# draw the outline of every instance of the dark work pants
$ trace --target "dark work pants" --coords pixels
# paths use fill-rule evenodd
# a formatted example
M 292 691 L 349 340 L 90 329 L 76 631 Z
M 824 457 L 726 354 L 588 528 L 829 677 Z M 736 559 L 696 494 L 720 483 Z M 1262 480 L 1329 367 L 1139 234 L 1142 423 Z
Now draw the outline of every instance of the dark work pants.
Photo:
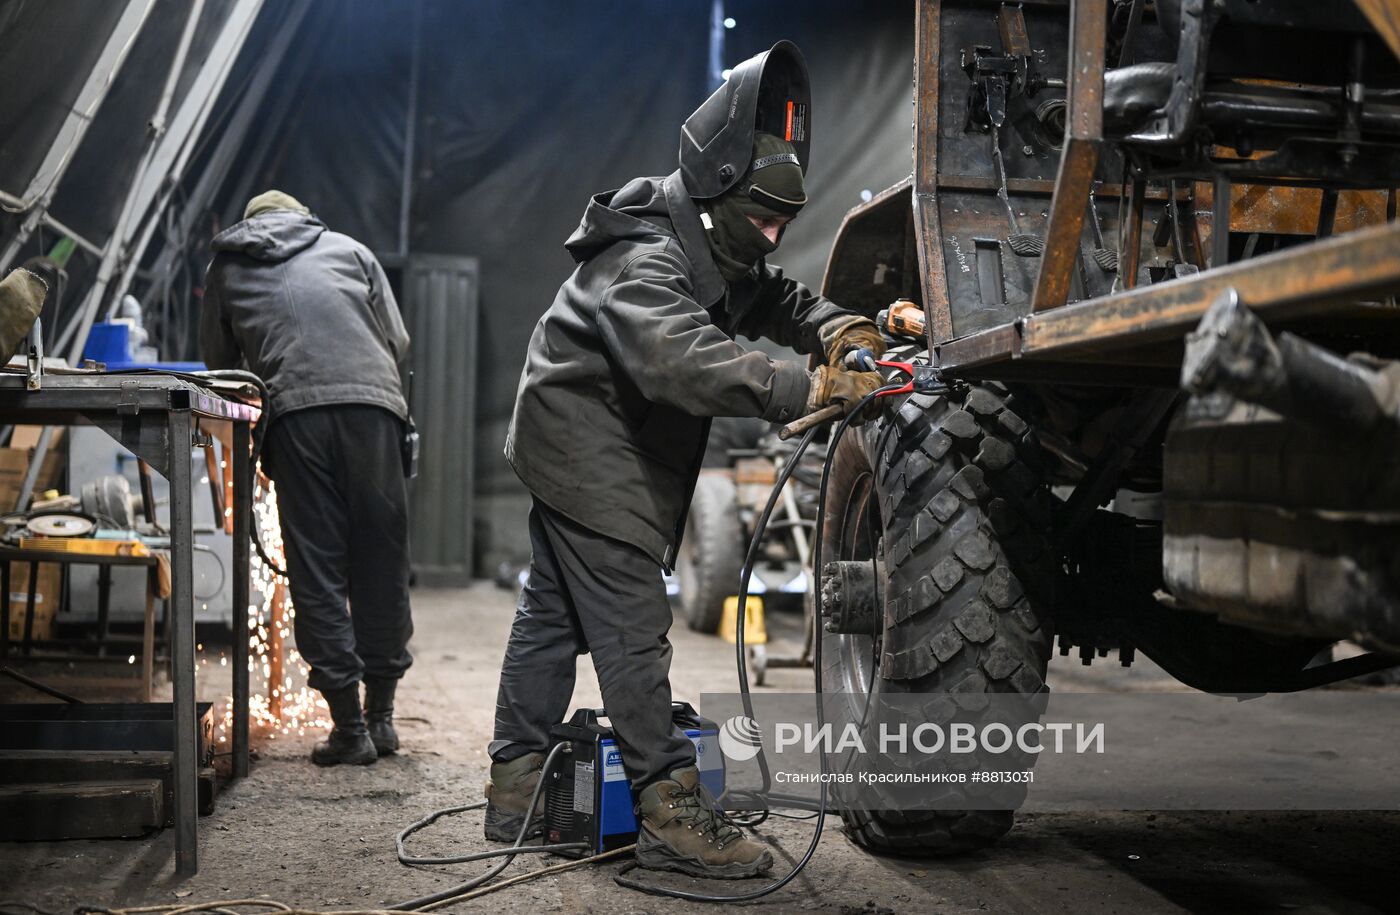
M 309 685 L 324 692 L 356 684 L 363 678 L 397 680 L 412 663 L 406 647 L 411 633 L 406 486 L 400 453 L 402 423 L 391 411 L 368 405 L 347 404 L 298 410 L 277 418 L 266 435 L 263 466 L 275 482 L 291 593 L 295 608 L 294 631 L 298 651 L 310 667 Z
M 547 731 L 566 717 L 575 682 L 576 657 L 591 652 L 608 717 L 615 732 L 628 778 L 637 790 L 695 762 L 693 743 L 673 727 L 669 675 L 672 650 L 666 635 L 673 620 L 659 565 L 636 546 L 601 535 L 572 521 L 536 500 L 528 517 L 533 559 L 518 604 L 503 664 L 496 709 L 494 739 L 488 748 L 493 761 L 505 762 L 531 752 L 547 750 L 551 744 Z

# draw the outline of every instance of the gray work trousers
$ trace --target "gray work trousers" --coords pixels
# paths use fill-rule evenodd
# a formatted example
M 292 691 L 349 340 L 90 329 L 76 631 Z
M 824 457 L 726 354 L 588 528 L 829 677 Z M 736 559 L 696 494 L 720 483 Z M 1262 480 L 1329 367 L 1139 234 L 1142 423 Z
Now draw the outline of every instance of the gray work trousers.
M 591 531 L 535 500 L 528 519 L 533 558 L 520 596 L 502 668 L 490 757 L 500 763 L 550 748 L 549 728 L 565 719 L 575 683 L 576 658 L 590 652 L 629 781 L 636 790 L 695 763 L 693 744 L 673 726 L 669 674 L 672 650 L 667 635 L 673 617 L 658 564 L 636 546 Z

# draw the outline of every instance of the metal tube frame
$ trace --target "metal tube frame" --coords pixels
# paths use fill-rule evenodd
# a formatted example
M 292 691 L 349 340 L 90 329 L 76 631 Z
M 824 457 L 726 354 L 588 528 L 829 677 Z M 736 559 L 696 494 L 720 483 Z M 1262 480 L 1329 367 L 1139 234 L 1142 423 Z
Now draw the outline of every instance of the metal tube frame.
M 233 113 L 228 117 L 218 143 L 194 187 L 184 200 L 183 211 L 179 216 L 177 237 L 185 238 L 194 230 L 196 221 L 227 177 L 255 116 L 260 109 L 294 39 L 302 38 L 300 27 L 310 6 L 310 0 L 297 0 L 290 4 L 274 39 L 263 49 L 258 71 L 248 83 Z M 182 252 L 168 243 L 155 260 L 151 273 L 157 278 L 156 285 L 168 281 L 175 259 Z M 289 81 L 290 86 L 297 85 L 312 56 L 304 47 L 298 57 L 298 68 Z M 285 85 L 276 104 L 284 109 L 293 93 Z M 253 172 L 257 171 L 262 158 L 254 156 L 242 164 Z M 160 215 L 158 211 L 151 217 L 158 222 Z
M 155 4 L 155 0 L 129 0 L 59 130 L 44 159 L 19 198 L 6 197 L 5 208 L 28 214 L 0 256 L 0 272 L 8 267 L 38 225 L 46 218 L 48 208 L 72 160 L 72 155 L 82 141 L 97 112 L 122 68 L 139 34 Z
M 138 217 L 148 200 L 143 201 L 141 191 L 147 174 L 166 135 L 168 111 L 204 6 L 204 0 L 192 0 L 183 31 L 167 72 L 165 84 L 148 125 L 147 140 L 111 235 L 107 240 L 94 284 L 90 290 L 79 318 L 61 333 L 54 347 L 55 352 L 61 351 L 70 340 L 69 333 L 76 329 L 68 355 L 70 363 L 76 364 L 81 357 L 88 329 L 124 249 L 131 221 Z
M 129 266 L 139 263 L 161 213 L 195 147 L 195 143 L 264 0 L 237 0 L 166 132 L 152 145 L 133 183 L 114 232 L 106 245 L 107 255 L 78 317 L 66 328 L 55 349 L 68 347 L 72 363 L 79 359 L 88 332 L 115 277 L 115 302 L 131 282 Z M 141 219 L 150 213 L 139 241 L 131 244 Z

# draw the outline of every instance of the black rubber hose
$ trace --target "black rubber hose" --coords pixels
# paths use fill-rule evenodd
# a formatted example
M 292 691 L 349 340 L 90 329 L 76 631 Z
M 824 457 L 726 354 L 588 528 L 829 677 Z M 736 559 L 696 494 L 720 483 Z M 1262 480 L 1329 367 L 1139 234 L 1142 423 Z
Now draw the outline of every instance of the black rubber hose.
M 817 722 L 819 730 L 825 723 L 822 682 L 820 625 L 822 613 L 820 579 L 821 546 L 824 526 L 826 499 L 831 468 L 839 443 L 854 419 L 878 396 L 899 389 L 903 384 L 892 384 L 881 388 L 862 398 L 834 429 L 823 467 L 813 545 L 813 587 L 814 593 L 813 640 L 814 693 L 816 700 Z M 827 761 L 825 751 L 819 751 L 821 782 L 813 835 L 803 856 L 788 874 L 757 890 L 733 895 L 709 895 L 639 883 L 618 874 L 614 879 L 618 885 L 652 895 L 705 903 L 735 903 L 753 901 L 777 891 L 793 880 L 812 859 L 822 836 L 827 810 L 828 788 L 826 783 Z M 746 716 L 753 717 L 746 671 L 744 628 L 748 595 L 746 577 L 741 580 L 739 611 L 736 615 L 736 646 L 740 676 L 740 690 Z M 786 479 L 785 475 L 776 483 L 765 514 L 760 518 L 750 545 L 750 555 L 756 555 L 756 546 L 763 536 L 767 518 Z M 813 429 L 801 441 L 788 466 L 794 466 L 813 438 Z
M 755 717 L 750 693 L 748 689 L 746 647 L 744 635 L 747 614 L 746 610 L 752 574 L 762 547 L 762 539 L 783 490 L 818 431 L 818 427 L 813 427 L 802 437 L 771 490 L 767 503 L 755 523 L 755 533 L 750 542 L 741 572 L 739 587 L 740 608 L 736 613 L 736 666 L 741 687 L 741 699 L 745 715 L 751 719 Z M 765 755 L 760 745 L 757 759 L 761 775 L 761 788 L 756 792 L 736 792 L 733 796 L 757 797 L 768 794 L 771 788 L 771 774 Z M 761 824 L 767 816 L 766 807 L 758 817 L 744 822 L 751 827 Z
M 490 880 L 502 872 L 518 854 L 547 852 L 577 848 L 575 843 L 552 846 L 523 846 L 534 819 L 534 812 L 553 766 L 567 744 L 562 742 L 556 744 L 549 752 L 541 768 L 540 777 L 532 796 L 516 840 L 511 847 L 449 859 L 410 859 L 403 847 L 403 840 L 442 815 L 485 806 L 485 802 L 454 808 L 444 808 L 402 830 L 395 839 L 399 860 L 407 864 L 422 861 L 434 863 L 465 862 L 503 856 L 502 862 L 483 874 L 457 886 L 426 896 L 388 906 L 389 910 L 412 911 L 466 893 Z

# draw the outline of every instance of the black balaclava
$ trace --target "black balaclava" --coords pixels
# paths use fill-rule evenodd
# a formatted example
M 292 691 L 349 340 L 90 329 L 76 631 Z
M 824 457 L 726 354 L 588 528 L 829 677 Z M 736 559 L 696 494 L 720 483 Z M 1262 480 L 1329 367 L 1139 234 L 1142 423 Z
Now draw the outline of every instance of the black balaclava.
M 793 146 L 775 136 L 760 132 L 755 135 L 754 156 L 748 175 L 731 189 L 718 197 L 702 203 L 703 212 L 710 218 L 707 234 L 716 265 L 728 283 L 736 282 L 750 272 L 758 260 L 776 250 L 777 245 L 769 241 L 748 217 L 794 217 L 807 201 L 802 170 Z

